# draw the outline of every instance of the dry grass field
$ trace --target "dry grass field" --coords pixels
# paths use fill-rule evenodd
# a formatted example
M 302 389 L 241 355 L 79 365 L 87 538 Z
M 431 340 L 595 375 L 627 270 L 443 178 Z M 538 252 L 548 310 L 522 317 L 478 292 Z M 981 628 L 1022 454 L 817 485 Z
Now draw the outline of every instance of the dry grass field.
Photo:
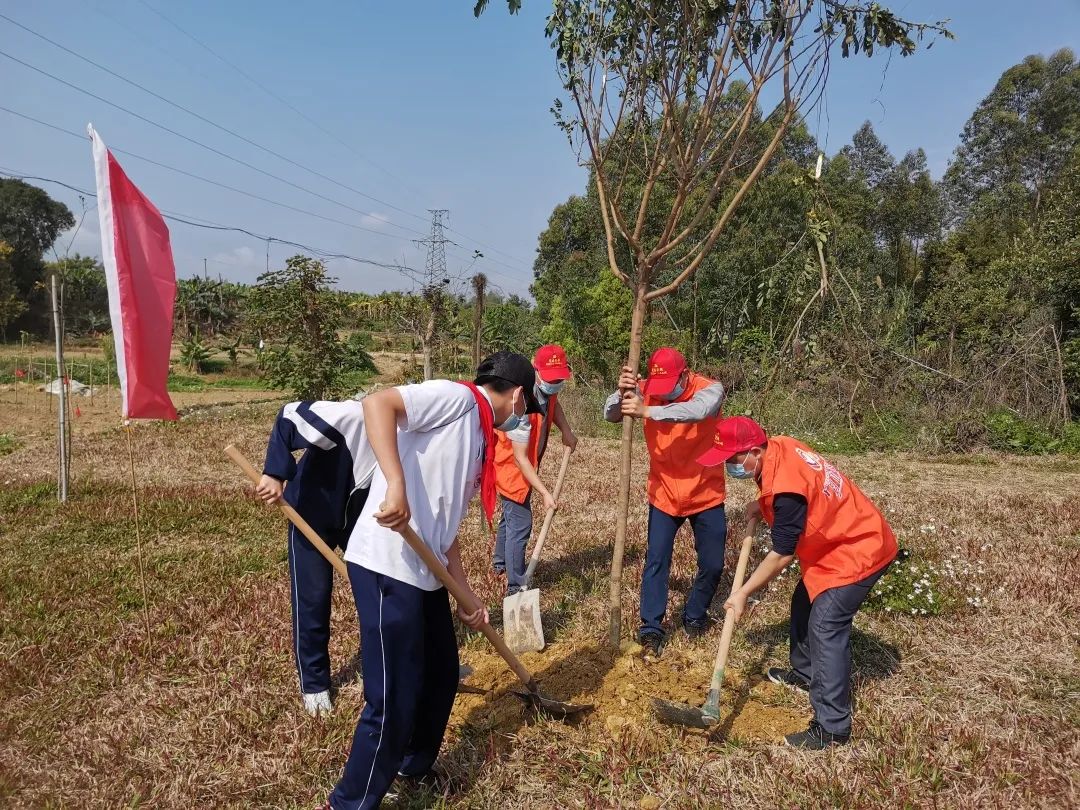
M 722 723 L 709 735 L 661 726 L 649 714 L 650 696 L 703 700 L 719 630 L 694 643 L 676 633 L 661 662 L 648 667 L 629 650 L 617 655 L 605 649 L 607 570 L 615 514 L 617 446 L 606 440 L 586 440 L 572 463 L 561 509 L 537 577 L 549 647 L 525 659 L 552 696 L 597 704 L 594 712 L 569 725 L 525 716 L 507 688 L 514 684 L 480 635 L 461 633 L 462 660 L 475 669 L 467 682 L 486 694 L 461 693 L 441 759 L 450 781 L 443 793 L 417 792 L 402 800 L 409 807 L 936 807 L 1080 807 L 1080 461 L 1059 458 L 868 456 L 835 459 L 888 514 L 919 577 L 934 594 L 937 614 L 897 609 L 885 599 L 856 619 L 855 658 L 857 701 L 853 745 L 816 755 L 791 752 L 775 743 L 810 717 L 805 699 L 760 682 L 763 667 L 786 660 L 786 608 L 794 578 L 779 579 L 736 633 Z M 336 590 L 332 654 L 340 688 L 336 711 L 326 719 L 309 719 L 300 706 L 291 654 L 283 519 L 258 504 L 220 449 L 230 441 L 260 459 L 275 404 L 231 403 L 194 410 L 175 425 L 141 425 L 133 432 L 146 557 L 151 635 L 145 636 L 123 433 L 104 424 L 83 432 L 75 443 L 73 497 L 65 507 L 54 502 L 52 444 L 0 422 L 20 443 L 0 461 L 0 804 L 10 807 L 317 807 L 340 774 L 363 695 L 355 676 L 356 620 L 347 588 Z M 638 455 L 624 592 L 624 636 L 632 636 L 644 549 L 644 458 Z M 488 571 L 490 547 L 473 510 L 464 526 L 465 565 L 496 615 L 501 595 Z M 669 617 L 676 615 L 695 564 L 691 541 L 685 533 L 678 539 Z M 741 483 L 731 486 L 728 515 L 736 519 L 752 491 Z M 739 543 L 730 543 L 727 586 Z

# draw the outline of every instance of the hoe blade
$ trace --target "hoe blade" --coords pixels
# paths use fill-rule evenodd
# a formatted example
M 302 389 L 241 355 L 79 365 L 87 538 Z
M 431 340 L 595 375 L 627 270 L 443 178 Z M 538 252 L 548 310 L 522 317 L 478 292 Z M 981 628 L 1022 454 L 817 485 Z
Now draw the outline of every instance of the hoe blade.
M 663 722 L 674 725 L 679 725 L 692 728 L 707 729 L 716 724 L 720 718 L 706 713 L 702 708 L 679 702 L 669 701 L 653 698 L 653 707 L 656 717 Z
M 557 719 L 565 719 L 593 709 L 593 704 L 583 704 L 577 705 L 564 702 L 545 697 L 538 691 L 516 690 L 511 692 L 538 712 Z

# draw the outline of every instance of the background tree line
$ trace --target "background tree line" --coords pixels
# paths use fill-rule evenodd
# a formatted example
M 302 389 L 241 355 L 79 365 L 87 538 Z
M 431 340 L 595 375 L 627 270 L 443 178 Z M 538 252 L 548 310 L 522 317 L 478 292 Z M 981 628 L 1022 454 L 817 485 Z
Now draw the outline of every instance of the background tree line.
M 1080 406 L 1080 64 L 1067 48 L 1046 58 L 1034 55 L 1006 71 L 968 120 L 944 177 L 934 181 L 921 148 L 895 157 L 866 122 L 845 146 L 816 165 L 819 147 L 803 122 L 796 124 L 690 284 L 650 306 L 644 346 L 677 345 L 696 366 L 712 372 L 731 387 L 735 407 L 809 431 L 841 428 L 867 446 L 910 442 L 913 432 L 931 446 L 1056 446 Z M 414 354 L 405 376 L 421 378 L 423 354 L 439 374 L 468 374 L 475 352 L 508 347 L 528 353 L 546 341 L 566 346 L 579 382 L 601 389 L 611 384 L 628 348 L 632 295 L 610 271 L 593 178 L 582 192 L 557 205 L 538 241 L 532 290 L 536 303 L 488 290 L 480 317 L 472 288 L 366 294 L 340 292 L 319 261 L 298 255 L 251 287 L 198 275 L 178 281 L 175 332 L 192 371 L 213 351 L 253 355 L 267 380 L 302 395 L 340 393 L 374 370 L 372 351 Z M 103 273 L 95 259 L 49 255 L 59 234 L 76 224 L 70 210 L 33 185 L 0 179 L 0 333 L 9 339 L 23 331 L 43 338 L 50 332 L 44 285 L 51 272 L 63 281 L 65 321 L 69 336 L 100 335 L 110 328 Z M 744 150 L 751 155 L 773 136 L 775 120 L 760 110 Z M 729 90 L 731 109 L 737 109 L 746 88 L 736 85 Z M 679 271 L 670 267 L 654 282 L 660 286 Z

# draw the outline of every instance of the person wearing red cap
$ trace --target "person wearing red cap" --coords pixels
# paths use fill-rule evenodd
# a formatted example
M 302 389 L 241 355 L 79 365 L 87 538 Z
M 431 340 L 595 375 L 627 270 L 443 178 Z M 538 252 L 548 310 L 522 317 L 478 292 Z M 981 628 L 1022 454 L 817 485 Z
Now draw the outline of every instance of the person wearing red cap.
M 723 464 L 732 477 L 755 480 L 759 488 L 760 498 L 747 509 L 748 519 L 762 515 L 772 529 L 773 548 L 739 590 L 725 602 L 725 608 L 734 610 L 736 621 L 743 614 L 749 596 L 773 580 L 798 557 L 802 574 L 792 597 L 790 627 L 790 669 L 773 668 L 766 671 L 769 680 L 808 692 L 815 717 L 807 730 L 786 736 L 788 745 L 811 751 L 849 742 L 851 727 L 851 664 L 850 637 L 853 619 L 862 602 L 897 554 L 896 538 L 880 511 L 844 474 L 805 444 L 787 436 L 769 436 L 750 418 L 737 416 L 720 421 L 712 448 L 697 459 L 705 467 L 720 469 Z
M 514 430 L 499 434 L 496 446 L 496 481 L 501 507 L 501 515 L 497 533 L 493 561 L 494 571 L 507 577 L 507 596 L 517 592 L 523 587 L 526 568 L 525 552 L 533 525 L 531 502 L 532 490 L 538 492 L 543 499 L 545 511 L 556 506 L 554 498 L 537 473 L 545 452 L 552 423 L 559 428 L 563 443 L 573 451 L 578 442 L 557 399 L 571 372 L 562 346 L 550 344 L 538 348 L 533 361 L 536 378 L 534 393 L 542 412 L 532 414 Z
M 694 531 L 698 570 L 683 610 L 682 623 L 687 635 L 695 639 L 708 629 L 710 622 L 707 611 L 715 595 L 723 570 L 727 529 L 724 507 L 725 495 L 723 470 L 706 469 L 694 461 L 711 444 L 725 395 L 723 384 L 689 370 L 682 354 L 674 348 L 662 348 L 653 353 L 648 364 L 648 378 L 643 381 L 627 367 L 622 370 L 618 391 L 606 400 L 605 417 L 614 423 L 628 417 L 642 419 L 645 441 L 650 455 L 648 545 L 641 585 L 639 640 L 649 661 L 659 657 L 666 637 L 662 625 L 667 608 L 669 574 L 676 532 L 688 519 Z

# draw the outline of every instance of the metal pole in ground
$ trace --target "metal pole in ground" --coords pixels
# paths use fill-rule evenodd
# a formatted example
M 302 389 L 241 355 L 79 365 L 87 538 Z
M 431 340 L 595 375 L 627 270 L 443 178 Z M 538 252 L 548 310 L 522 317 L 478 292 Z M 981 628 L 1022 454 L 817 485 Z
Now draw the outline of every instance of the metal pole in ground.
M 62 333 L 59 310 L 56 277 L 54 273 L 51 280 L 52 309 L 54 326 L 57 373 L 59 382 L 58 429 L 59 442 L 58 447 L 58 498 L 61 503 L 66 502 L 67 498 L 68 473 L 66 407 L 66 387 L 64 381 Z

